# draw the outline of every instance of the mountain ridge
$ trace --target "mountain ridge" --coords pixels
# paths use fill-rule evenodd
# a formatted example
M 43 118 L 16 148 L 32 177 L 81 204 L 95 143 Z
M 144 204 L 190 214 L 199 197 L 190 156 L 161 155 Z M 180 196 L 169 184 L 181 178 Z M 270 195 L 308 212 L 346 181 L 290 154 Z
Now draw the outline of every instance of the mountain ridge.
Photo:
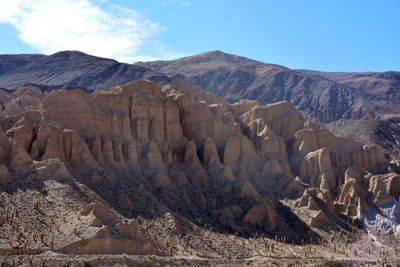
M 400 145 L 395 141 L 398 135 L 396 122 L 400 112 L 400 72 L 392 71 L 381 73 L 366 72 L 356 73 L 334 72 L 330 73 L 308 70 L 297 70 L 274 64 L 269 64 L 215 50 L 171 61 L 138 62 L 134 64 L 119 63 L 115 60 L 90 56 L 78 51 L 62 51 L 50 56 L 36 55 L 16 55 L 8 66 L 4 64 L 11 55 L 0 55 L 0 69 L 9 70 L 0 77 L 0 87 L 15 89 L 29 83 L 57 86 L 63 85 L 78 86 L 93 90 L 104 89 L 135 80 L 150 79 L 161 85 L 175 79 L 180 79 L 223 97 L 232 103 L 244 99 L 251 99 L 270 103 L 284 100 L 289 101 L 309 119 L 329 129 L 338 135 L 354 138 L 361 142 L 380 145 L 388 153 L 395 157 L 400 156 Z M 391 134 L 387 135 L 381 131 L 383 124 Z
M 25 61 L 25 64 L 20 65 L 0 75 L 0 86 L 9 89 L 15 89 L 28 83 L 32 83 L 52 86 L 65 85 L 72 85 L 79 86 L 94 90 L 99 90 L 108 88 L 136 80 L 147 79 L 152 80 L 159 84 L 167 83 L 171 80 L 164 75 L 153 71 L 146 68 L 124 63 L 120 63 L 112 59 L 102 58 L 89 55 L 79 51 L 63 51 L 47 56 L 40 56 L 38 60 Z M 19 57 L 17 54 L 12 57 Z

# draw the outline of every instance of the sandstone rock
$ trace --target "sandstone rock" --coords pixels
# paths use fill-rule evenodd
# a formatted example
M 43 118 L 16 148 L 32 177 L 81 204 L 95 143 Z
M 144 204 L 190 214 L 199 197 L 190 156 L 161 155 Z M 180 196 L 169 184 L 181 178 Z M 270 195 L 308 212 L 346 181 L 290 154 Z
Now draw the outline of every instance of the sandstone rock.
M 330 220 L 329 219 L 326 215 L 322 210 L 319 210 L 311 214 L 310 226 L 311 225 L 315 227 L 319 227 L 324 225 L 328 225 L 330 224 Z
M 124 149 L 124 157 L 129 161 L 134 163 L 138 163 L 138 154 L 136 142 L 133 140 L 131 140 L 126 143 L 125 143 L 123 147 Z
M 304 178 L 306 182 L 310 183 L 311 187 L 319 187 L 321 182 L 321 175 L 325 172 L 331 168 L 330 154 L 328 149 L 323 148 L 316 151 L 308 153 L 304 158 L 300 164 L 298 172 L 301 178 Z M 332 179 L 333 172 L 329 172 L 329 181 L 332 181 L 330 186 L 334 187 Z M 328 178 L 328 173 L 325 174 L 325 179 Z
M 37 111 L 26 111 L 14 117 L 0 118 L 0 125 L 7 135 L 0 131 L 0 182 L 4 184 L 14 181 L 35 185 L 60 184 L 49 189 L 52 195 L 60 185 L 71 187 L 65 196 L 78 198 L 86 204 L 87 200 L 94 201 L 81 211 L 84 220 L 70 220 L 86 231 L 82 241 L 78 235 L 68 240 L 69 244 L 59 250 L 71 253 L 158 253 L 151 241 L 137 231 L 138 225 L 128 218 L 143 214 L 146 220 L 157 220 L 177 234 L 187 233 L 196 227 L 192 223 L 200 217 L 203 222 L 225 226 L 236 231 L 262 229 L 273 230 L 279 222 L 285 224 L 285 212 L 275 206 L 280 200 L 312 226 L 319 227 L 325 224 L 334 224 L 336 220 L 330 220 L 338 212 L 350 216 L 358 216 L 369 209 L 399 198 L 399 178 L 395 173 L 378 175 L 386 161 L 380 151 L 375 148 L 337 137 L 307 121 L 287 102 L 266 104 L 256 101 L 245 101 L 231 105 L 218 97 L 178 82 L 160 88 L 151 82 L 143 81 L 89 94 L 77 90 L 53 92 L 44 97 Z M 57 203 L 55 193 L 48 198 Z M 95 199 L 102 199 L 110 204 L 98 203 Z
M 23 112 L 24 111 L 31 110 L 35 110 L 39 104 L 40 103 L 40 99 L 31 96 L 25 95 L 27 96 L 22 96 L 9 100 L 5 106 L 3 111 L 2 111 L 5 115 L 10 116 L 14 116 L 19 114 Z
M 148 163 L 150 168 L 164 171 L 166 170 L 166 168 L 163 161 L 162 155 L 159 148 L 158 144 L 153 140 L 149 143 L 149 147 L 147 155 Z
M 102 153 L 103 153 L 102 157 L 106 163 L 112 164 L 114 161 L 114 154 L 112 141 L 110 138 L 106 137 L 107 138 L 104 138 L 102 146 Z
M 12 168 L 15 168 L 22 167 L 28 164 L 32 163 L 32 159 L 25 149 L 18 143 L 15 140 L 12 144 L 12 146 L 10 156 L 10 162 L 9 166 Z
M 239 164 L 241 149 L 241 142 L 240 137 L 235 136 L 228 139 L 225 145 L 224 153 L 223 156 L 223 160 L 224 164 L 229 166 L 235 173 Z
M 336 202 L 336 205 L 340 211 L 349 216 L 358 216 L 362 212 L 366 210 L 368 206 L 367 201 L 367 193 L 365 189 L 357 180 L 353 178 L 349 178 L 339 189 L 338 198 Z
M 332 169 L 327 169 L 321 174 L 320 189 L 330 191 L 334 190 L 337 186 L 337 179 Z
M 119 90 L 122 94 L 131 96 L 135 94 L 150 95 L 156 96 L 158 97 L 162 95 L 161 90 L 159 86 L 153 82 L 148 80 L 142 80 L 138 81 L 135 81 L 109 90 L 115 90 L 115 89 Z
M 233 171 L 235 173 L 242 177 L 247 177 L 250 171 L 251 173 L 251 167 L 257 166 L 257 155 L 253 144 L 248 138 L 244 136 L 240 137 L 239 136 L 235 136 L 228 139 L 225 146 L 223 157 L 224 164 L 229 166 Z
M 263 203 L 255 206 L 250 209 L 246 214 L 244 217 L 244 221 L 251 224 L 260 226 L 265 228 L 266 229 L 274 229 L 276 226 L 276 217 L 277 215 L 272 203 L 271 204 L 268 200 Z
M 27 151 L 29 151 L 33 137 L 33 132 L 31 127 L 23 125 L 23 126 L 16 127 L 9 130 L 8 132 L 13 131 L 13 136 L 15 141 L 22 145 L 23 148 Z
M 186 173 L 191 179 L 192 183 L 193 183 L 197 186 L 199 186 L 204 183 L 208 181 L 209 178 L 199 159 L 198 158 L 197 154 L 196 145 L 194 141 L 190 141 L 185 145 L 184 162 L 185 164 L 188 168 Z
M 279 173 L 283 173 L 282 167 L 281 166 L 277 160 L 273 159 L 268 161 L 264 164 L 262 171 L 264 173 L 275 172 Z
M 184 163 L 190 167 L 195 168 L 197 168 L 202 167 L 202 166 L 199 159 L 198 160 L 197 151 L 196 145 L 194 141 L 190 141 L 186 144 L 185 148 L 184 161 Z
M 90 138 L 88 141 L 88 145 L 93 157 L 97 162 L 102 163 L 104 162 L 102 150 L 101 138 L 98 136 L 97 136 Z
M 256 120 L 262 120 L 264 124 L 269 125 L 276 135 L 282 136 L 284 140 L 289 139 L 293 137 L 296 131 L 303 128 L 304 123 L 304 119 L 300 113 L 296 111 L 292 104 L 288 102 L 283 101 L 278 103 L 268 104 L 261 106 L 256 106 L 242 115 L 240 119 L 243 124 L 249 126 Z
M 137 255 L 144 254 L 144 255 L 159 254 L 159 253 L 152 244 L 151 240 L 138 232 L 135 238 L 124 237 L 123 234 L 114 233 L 108 227 L 100 229 L 95 237 L 74 242 L 66 246 L 62 247 L 59 251 L 63 253 L 70 254 L 84 254 L 88 255 L 109 254 L 121 254 L 121 250 L 124 253 Z
M 285 146 L 284 141 L 282 137 L 273 136 L 269 136 L 269 137 L 264 138 L 261 143 L 261 154 L 263 158 L 268 159 L 275 159 L 286 160 L 288 159 Z
M 330 159 L 332 167 L 336 168 L 354 166 L 362 167 L 374 171 L 379 169 L 379 165 L 385 161 L 382 152 L 375 147 L 364 146 L 360 143 L 354 142 L 348 139 L 336 137 L 325 129 L 303 129 L 296 132 L 295 137 L 296 139 L 293 145 L 293 152 L 291 158 L 291 162 L 295 165 L 306 155 L 311 152 L 324 148 L 328 149 L 330 153 Z
M 91 213 L 99 220 L 105 225 L 114 225 L 118 223 L 120 221 L 116 215 L 112 213 L 112 211 L 103 205 L 101 204 L 95 203 L 91 203 L 87 205 L 80 211 L 80 215 L 87 216 Z
M 249 181 L 245 181 L 241 188 L 240 192 L 240 196 L 243 198 L 247 197 L 257 201 L 261 201 L 262 200 L 262 196 L 254 187 Z
M 117 163 L 122 163 L 124 159 L 123 158 L 122 145 L 120 141 L 116 141 L 114 142 L 113 143 L 114 159 Z
M 368 189 L 372 194 L 372 200 L 375 205 L 379 206 L 391 200 L 399 200 L 400 194 L 400 177 L 398 174 L 390 173 L 392 174 L 374 175 L 370 178 L 369 189 Z
M 84 167 L 93 166 L 93 167 L 97 165 L 85 141 L 82 140 L 82 139 L 75 130 L 63 130 L 63 140 L 65 159 L 72 164 L 76 166 L 80 166 Z
M 203 163 L 206 169 L 207 168 L 219 168 L 221 165 L 220 159 L 218 153 L 215 142 L 212 138 L 208 138 L 204 144 L 203 149 Z

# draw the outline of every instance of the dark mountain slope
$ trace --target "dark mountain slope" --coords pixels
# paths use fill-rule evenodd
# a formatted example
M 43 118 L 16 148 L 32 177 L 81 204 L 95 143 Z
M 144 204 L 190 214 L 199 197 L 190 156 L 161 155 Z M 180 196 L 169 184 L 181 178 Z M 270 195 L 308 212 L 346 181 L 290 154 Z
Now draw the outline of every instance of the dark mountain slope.
M 45 55 L 33 55 L 29 54 L 11 55 L 3 54 L 5 55 L 0 55 L 0 75 L 2 75 L 15 69 L 22 66 L 40 59 L 42 59 L 46 57 Z
M 64 51 L 48 56 L 42 56 L 37 60 L 30 61 L 15 68 L 8 67 L 6 72 L 0 76 L 0 87 L 11 89 L 15 89 L 25 84 L 30 83 L 53 86 L 56 85 L 70 85 L 79 86 L 95 90 L 100 90 L 136 80 L 148 79 L 160 84 L 168 83 L 171 80 L 166 76 L 146 68 L 134 65 L 121 63 L 114 60 L 96 57 L 76 51 Z M 19 58 L 19 55 L 14 56 Z
M 207 90 L 222 96 L 232 103 L 241 99 L 254 99 L 269 103 L 284 100 L 290 101 L 300 110 L 305 112 L 308 116 L 317 121 L 326 123 L 340 119 L 357 119 L 363 116 L 374 116 L 362 107 L 353 103 L 364 102 L 366 97 L 365 92 L 358 92 L 352 87 L 335 82 L 321 75 L 293 70 L 277 65 L 263 63 L 246 58 L 228 54 L 218 51 L 213 51 L 202 54 L 180 59 L 175 61 L 162 62 L 160 61 L 144 63 L 136 63 L 161 72 L 173 79 L 179 78 L 189 83 L 195 84 Z

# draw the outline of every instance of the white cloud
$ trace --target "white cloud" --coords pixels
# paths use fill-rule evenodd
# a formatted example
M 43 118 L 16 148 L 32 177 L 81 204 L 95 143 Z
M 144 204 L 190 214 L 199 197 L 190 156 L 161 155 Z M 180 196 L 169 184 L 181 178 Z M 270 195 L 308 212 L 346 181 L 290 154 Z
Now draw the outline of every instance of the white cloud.
M 160 1 L 162 6 L 170 6 L 181 7 L 185 7 L 190 5 L 190 2 L 186 0 L 158 0 Z
M 159 59 L 163 56 L 167 56 L 175 53 L 165 53 L 166 47 L 160 44 L 152 50 L 150 55 L 142 52 L 145 46 L 163 27 L 139 15 L 136 11 L 114 5 L 109 5 L 105 9 L 105 4 L 95 0 L 0 0 L 0 23 L 8 23 L 14 26 L 21 40 L 42 53 L 49 54 L 64 50 L 79 50 L 93 55 L 111 58 L 126 62 L 132 62 L 140 60 Z

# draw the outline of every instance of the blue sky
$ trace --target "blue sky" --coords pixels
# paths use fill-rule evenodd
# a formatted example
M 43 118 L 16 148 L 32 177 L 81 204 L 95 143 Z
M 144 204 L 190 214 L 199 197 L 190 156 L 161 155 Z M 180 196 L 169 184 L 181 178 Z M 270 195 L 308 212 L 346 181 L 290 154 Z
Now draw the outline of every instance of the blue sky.
M 79 50 L 94 55 L 113 58 L 125 62 L 130 62 L 160 59 L 168 60 L 213 50 L 220 50 L 269 63 L 279 64 L 292 68 L 300 68 L 327 71 L 373 71 L 400 70 L 400 1 L 396 0 L 335 0 L 252 0 L 125 0 L 114 1 L 98 0 L 0 0 L 0 32 L 2 41 L 0 45 L 0 54 L 11 53 L 41 53 L 48 54 L 67 49 Z

